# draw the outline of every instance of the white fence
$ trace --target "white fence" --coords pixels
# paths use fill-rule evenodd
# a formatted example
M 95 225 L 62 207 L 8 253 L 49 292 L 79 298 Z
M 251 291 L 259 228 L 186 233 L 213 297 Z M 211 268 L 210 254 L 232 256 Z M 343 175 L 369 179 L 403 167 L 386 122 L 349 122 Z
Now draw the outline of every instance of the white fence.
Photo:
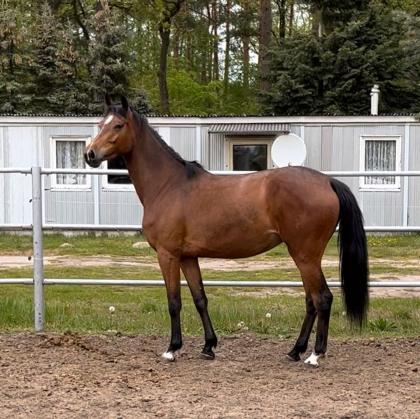
M 42 175 L 60 174 L 115 175 L 127 174 L 126 170 L 104 170 L 98 169 L 94 170 L 76 169 L 42 169 L 38 167 L 29 168 L 0 168 L 0 173 L 15 173 L 32 176 L 32 225 L 0 224 L 0 230 L 32 230 L 33 242 L 33 278 L 0 278 L 0 284 L 29 284 L 34 286 L 34 325 L 35 331 L 42 331 L 44 327 L 44 285 L 89 285 L 160 286 L 164 285 L 164 280 L 93 279 L 48 279 L 44 277 L 43 260 L 43 230 L 67 230 L 116 231 L 141 231 L 141 226 L 124 225 L 60 224 L 42 224 Z M 244 281 L 206 280 L 203 285 L 210 286 L 247 287 L 301 287 L 302 283 L 298 281 Z M 331 176 L 346 177 L 377 176 L 420 176 L 420 171 L 390 171 L 386 172 L 374 171 L 363 172 L 337 171 L 324 173 Z M 371 232 L 420 232 L 420 226 L 366 226 L 365 230 Z M 420 287 L 420 281 L 387 281 L 373 281 L 369 283 L 369 287 Z M 327 283 L 331 287 L 340 287 L 340 282 L 332 281 Z M 250 172 L 212 172 L 216 174 L 237 174 Z M 185 286 L 187 282 L 183 281 L 181 285 Z

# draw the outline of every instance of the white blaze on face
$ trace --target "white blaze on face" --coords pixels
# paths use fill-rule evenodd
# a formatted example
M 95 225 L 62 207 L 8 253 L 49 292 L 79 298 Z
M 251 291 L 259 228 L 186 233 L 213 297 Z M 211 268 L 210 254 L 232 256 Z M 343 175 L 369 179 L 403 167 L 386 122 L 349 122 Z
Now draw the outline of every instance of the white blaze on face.
M 104 126 L 105 125 L 109 124 L 112 120 L 113 119 L 113 115 L 109 115 L 104 122 Z
M 96 138 L 101 132 L 104 126 L 108 124 L 113 120 L 114 116 L 112 115 L 108 115 L 108 116 L 103 123 L 102 127 L 99 127 L 99 130 L 97 136 L 96 135 L 95 140 Z M 92 139 L 91 144 L 93 141 Z

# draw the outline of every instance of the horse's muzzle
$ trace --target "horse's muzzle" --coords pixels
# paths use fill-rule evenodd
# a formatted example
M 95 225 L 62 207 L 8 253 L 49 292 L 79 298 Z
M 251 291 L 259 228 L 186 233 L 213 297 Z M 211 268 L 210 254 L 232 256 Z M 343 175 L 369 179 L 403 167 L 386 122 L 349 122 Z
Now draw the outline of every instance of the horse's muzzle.
M 92 167 L 95 168 L 99 167 L 102 162 L 102 159 L 98 158 L 98 157 L 94 151 L 95 150 L 90 149 L 84 152 L 84 158 L 87 164 Z

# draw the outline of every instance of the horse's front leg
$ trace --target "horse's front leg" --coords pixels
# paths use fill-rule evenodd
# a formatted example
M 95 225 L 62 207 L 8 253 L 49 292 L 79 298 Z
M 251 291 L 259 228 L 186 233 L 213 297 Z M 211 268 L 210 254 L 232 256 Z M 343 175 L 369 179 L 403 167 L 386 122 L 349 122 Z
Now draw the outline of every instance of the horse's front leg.
M 197 258 L 181 258 L 181 268 L 186 278 L 197 310 L 201 318 L 203 325 L 205 336 L 205 344 L 201 353 L 201 356 L 206 359 L 214 359 L 215 355 L 213 350 L 217 345 L 217 338 L 213 328 L 207 308 L 208 302 L 204 289 L 200 269 Z
M 165 282 L 168 301 L 168 307 L 171 320 L 171 340 L 168 350 L 161 356 L 170 361 L 175 361 L 175 352 L 182 347 L 182 338 L 180 316 L 181 307 L 180 278 L 180 259 L 165 251 L 158 251 L 158 260 Z

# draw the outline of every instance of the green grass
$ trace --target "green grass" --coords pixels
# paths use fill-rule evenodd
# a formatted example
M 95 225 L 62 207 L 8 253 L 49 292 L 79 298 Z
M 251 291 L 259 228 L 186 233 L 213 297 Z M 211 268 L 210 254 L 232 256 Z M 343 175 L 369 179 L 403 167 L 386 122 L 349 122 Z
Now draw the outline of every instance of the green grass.
M 131 247 L 134 243 L 145 240 L 144 236 L 139 234 L 129 235 L 122 234 L 110 235 L 103 234 L 98 236 L 92 233 L 90 234 L 74 236 L 66 236 L 62 234 L 45 234 L 43 239 L 44 255 L 62 255 L 99 256 L 103 255 L 118 256 L 149 256 L 154 255 L 154 250 L 148 247 L 138 249 Z M 0 254 L 25 254 L 32 252 L 32 236 L 28 235 L 20 235 L 0 234 Z M 59 247 L 65 243 L 71 246 Z
M 169 318 L 164 288 L 157 288 L 73 286 L 45 286 L 46 314 L 46 329 L 53 331 L 104 332 L 108 330 L 117 330 L 125 334 L 148 334 L 167 335 L 169 330 Z M 245 330 L 256 333 L 274 336 L 295 337 L 299 332 L 305 309 L 303 296 L 288 295 L 278 292 L 259 294 L 253 289 L 208 288 L 211 316 L 219 334 L 230 334 Z M 336 289 L 331 322 L 331 337 L 364 336 L 420 336 L 420 300 L 413 298 L 372 298 L 368 323 L 361 333 L 348 326 L 338 291 Z M 155 252 L 149 248 L 133 249 L 132 244 L 145 239 L 139 235 L 98 236 L 90 235 L 67 237 L 58 234 L 44 235 L 45 255 L 76 256 L 109 256 L 122 257 L 140 256 L 147 261 L 156 261 Z M 418 274 L 417 269 L 403 266 L 404 259 L 418 259 L 420 255 L 420 234 L 395 236 L 369 236 L 369 250 L 372 263 L 378 258 L 401 261 L 396 267 L 382 262 L 371 264 L 371 273 L 392 276 Z M 50 278 L 75 278 L 160 279 L 161 274 L 158 268 L 131 265 L 87 266 L 64 266 L 51 264 L 45 266 L 45 277 Z M 29 330 L 33 328 L 32 299 L 32 286 L 0 285 L 0 330 Z M 283 280 L 299 279 L 299 274 L 295 268 L 282 267 L 282 260 L 277 269 L 242 271 L 203 270 L 204 279 Z M 31 254 L 32 237 L 1 234 L 0 239 L 0 254 Z M 189 335 L 201 335 L 201 325 L 187 289 L 183 289 L 183 309 L 182 313 L 183 331 Z M 0 268 L 0 277 L 32 277 L 31 268 Z M 288 257 L 284 244 L 252 260 L 277 260 Z M 337 258 L 336 241 L 334 237 L 326 250 L 326 256 Z M 326 278 L 337 278 L 339 270 L 335 267 L 325 267 Z M 116 306 L 116 313 L 112 316 L 108 310 L 110 305 Z M 59 247 L 64 243 L 69 243 L 69 247 Z M 271 318 L 266 318 L 266 313 L 271 313 Z
M 70 286 L 47 286 L 45 290 L 46 310 L 46 329 L 52 331 L 63 331 L 70 330 L 85 333 L 99 333 L 114 329 L 124 334 L 167 335 L 169 329 L 169 316 L 167 311 L 166 296 L 163 287 L 157 288 Z M 247 331 L 271 336 L 294 337 L 298 334 L 305 310 L 303 297 L 278 294 L 261 297 L 230 289 L 208 289 L 209 308 L 217 333 L 225 335 L 241 331 Z M 371 302 L 368 325 L 360 332 L 349 326 L 338 293 L 333 305 L 330 330 L 331 336 L 338 337 L 361 336 L 411 336 L 420 335 L 420 303 L 418 299 L 389 298 L 385 299 L 374 298 Z M 23 330 L 32 328 L 32 286 L 2 286 L 0 320 L 1 330 Z M 183 332 L 188 335 L 202 335 L 201 324 L 187 289 L 183 289 L 183 303 L 182 316 Z M 108 310 L 111 305 L 117 309 L 112 316 Z M 267 312 L 271 314 L 271 318 L 266 317 Z

